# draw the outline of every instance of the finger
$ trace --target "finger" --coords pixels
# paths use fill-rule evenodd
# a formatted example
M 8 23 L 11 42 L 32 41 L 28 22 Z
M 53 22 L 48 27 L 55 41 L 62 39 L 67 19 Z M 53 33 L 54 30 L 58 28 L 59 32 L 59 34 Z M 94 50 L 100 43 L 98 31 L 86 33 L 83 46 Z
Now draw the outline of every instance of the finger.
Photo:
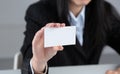
M 59 23 L 54 23 L 53 26 L 54 27 L 56 28 L 59 27 Z
M 52 50 L 51 50 L 54 56 L 55 55 L 56 55 L 58 51 L 62 51 L 63 49 L 63 47 L 61 46 L 56 46 L 52 47 Z
M 115 73 L 111 70 L 108 70 L 107 69 L 106 74 L 112 74 Z
M 108 74 L 119 74 L 119 72 L 117 71 L 109 70 L 105 73 Z
M 50 50 L 50 52 L 55 52 L 64 50 L 63 49 L 63 47 L 61 46 L 56 46 L 52 47 L 47 47 L 46 50 Z
M 56 23 L 56 27 L 59 27 L 57 28 L 61 27 L 65 27 L 65 23 Z
M 59 46 L 59 50 L 57 51 L 61 51 L 65 48 L 63 46 Z
M 50 23 L 46 24 L 45 28 L 46 27 L 50 27 L 55 23 Z
M 59 23 L 48 23 L 48 25 L 47 23 L 45 27 L 58 27 L 59 25 Z
M 63 50 L 63 46 L 55 46 L 54 45 L 53 50 L 58 51 L 62 51 Z
M 120 71 L 120 68 L 118 68 L 117 71 Z
M 119 72 L 118 71 L 114 71 L 114 73 L 112 74 L 119 74 Z
M 47 23 L 45 27 L 56 27 L 57 28 L 66 26 L 65 25 L 65 23 L 59 24 L 61 23 L 48 23 L 48 25 Z
M 61 25 L 60 23 L 56 23 L 55 22 L 54 27 L 58 28 L 62 26 Z
M 65 23 L 63 23 L 62 22 L 61 27 L 65 27 Z
M 117 74 L 120 74 L 120 69 L 119 67 L 116 71 L 119 73 Z

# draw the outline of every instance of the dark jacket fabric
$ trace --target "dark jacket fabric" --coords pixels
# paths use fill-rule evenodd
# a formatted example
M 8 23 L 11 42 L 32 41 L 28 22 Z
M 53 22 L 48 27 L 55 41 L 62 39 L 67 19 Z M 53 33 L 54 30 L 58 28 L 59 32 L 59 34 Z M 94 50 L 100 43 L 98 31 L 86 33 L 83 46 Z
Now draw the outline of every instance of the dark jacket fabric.
M 104 39 L 106 39 L 107 40 L 102 40 L 100 44 L 94 46 L 94 39 L 92 39 L 92 32 L 90 35 L 89 29 L 86 25 L 91 25 L 87 19 L 88 15 L 87 13 L 88 11 L 86 9 L 86 17 L 85 26 L 83 40 L 84 38 L 83 46 L 81 46 L 76 37 L 76 45 L 74 45 L 64 46 L 64 50 L 59 52 L 49 61 L 48 62 L 48 66 L 64 66 L 81 65 L 98 64 L 101 53 L 104 46 L 107 45 L 111 46 L 113 48 L 120 54 L 120 20 L 116 20 L 115 18 L 111 18 L 111 22 L 112 21 L 114 22 L 110 24 L 111 28 L 111 29 L 106 31 L 106 30 L 103 29 L 103 31 L 105 34 Z M 35 33 L 48 23 L 53 22 L 57 22 L 58 19 L 57 12 L 55 9 L 55 7 L 53 7 L 48 4 L 48 5 L 43 2 L 39 2 L 33 4 L 28 7 L 25 18 L 27 24 L 26 27 L 26 31 L 24 32 L 25 36 L 24 42 L 23 45 L 21 49 L 22 55 L 23 53 L 23 59 L 22 74 L 31 74 L 30 63 L 30 59 L 31 59 L 33 54 L 32 53 L 32 41 L 35 34 Z M 66 22 L 65 22 L 67 26 L 71 26 L 70 25 L 66 19 Z M 111 14 L 110 16 L 113 17 L 115 17 Z M 110 12 L 112 13 L 112 11 L 108 11 Z

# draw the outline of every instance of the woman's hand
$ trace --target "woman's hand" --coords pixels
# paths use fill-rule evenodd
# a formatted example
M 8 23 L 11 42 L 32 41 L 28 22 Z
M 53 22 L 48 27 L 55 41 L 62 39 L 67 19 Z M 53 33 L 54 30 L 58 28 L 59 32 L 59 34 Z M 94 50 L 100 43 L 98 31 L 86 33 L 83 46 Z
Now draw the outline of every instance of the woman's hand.
M 105 73 L 108 74 L 120 74 L 120 68 L 116 69 L 118 70 L 109 70 Z
M 56 46 L 52 47 L 44 48 L 44 29 L 47 27 L 54 27 L 59 28 L 60 27 L 64 27 L 65 26 L 64 22 L 63 24 L 57 23 L 48 23 L 48 24 L 39 30 L 35 35 L 32 42 L 32 49 L 33 55 L 32 60 L 31 58 L 33 68 L 35 72 L 40 72 L 44 70 L 46 63 L 47 65 L 48 60 L 49 60 L 54 56 L 56 55 L 57 51 L 59 51 L 63 50 L 63 47 L 61 46 Z

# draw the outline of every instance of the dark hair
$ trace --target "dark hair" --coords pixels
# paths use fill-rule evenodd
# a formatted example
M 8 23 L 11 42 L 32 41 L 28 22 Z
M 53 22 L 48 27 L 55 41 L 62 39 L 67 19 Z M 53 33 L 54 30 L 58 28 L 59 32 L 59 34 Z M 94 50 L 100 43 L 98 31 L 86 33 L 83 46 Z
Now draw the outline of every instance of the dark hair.
M 86 6 L 86 10 L 87 12 L 86 14 L 87 18 L 86 16 L 87 25 L 86 23 L 84 24 L 88 26 L 86 26 L 89 33 L 86 34 L 89 34 L 89 37 L 92 37 L 91 40 L 93 39 L 94 41 L 94 42 L 90 44 L 95 44 L 91 46 L 95 47 L 96 45 L 103 44 L 105 44 L 101 42 L 104 42 L 105 39 L 106 41 L 105 37 L 106 39 L 105 34 L 106 36 L 105 32 L 106 33 L 105 31 L 109 29 L 110 29 L 111 26 L 109 25 L 112 23 L 111 19 L 111 15 L 109 15 L 109 13 L 112 14 L 112 10 L 114 9 L 116 8 L 114 8 L 109 4 L 103 0 L 91 0 L 91 2 Z M 56 6 L 57 13 L 59 18 L 59 22 L 63 22 L 68 19 L 69 10 L 68 5 L 69 1 L 68 3 L 69 0 L 41 0 L 43 1 L 47 1 L 51 4 L 55 6 Z M 118 18 L 117 15 L 118 17 L 118 14 L 115 9 L 114 12 L 113 16 L 115 16 L 114 18 L 116 18 L 118 20 L 120 20 L 119 16 Z

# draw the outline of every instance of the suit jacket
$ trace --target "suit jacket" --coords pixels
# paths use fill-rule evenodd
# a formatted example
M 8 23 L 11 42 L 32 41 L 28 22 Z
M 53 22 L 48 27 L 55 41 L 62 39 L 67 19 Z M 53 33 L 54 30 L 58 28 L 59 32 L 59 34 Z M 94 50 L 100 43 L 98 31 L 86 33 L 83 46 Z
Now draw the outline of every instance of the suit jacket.
M 110 20 L 114 22 L 110 24 L 112 28 L 111 29 L 106 31 L 107 30 L 102 29 L 105 36 L 104 35 L 103 40 L 101 40 L 99 44 L 95 45 L 94 44 L 95 39 L 92 38 L 94 35 L 93 31 L 91 29 L 91 27 L 86 27 L 88 26 L 95 23 L 90 23 L 88 16 L 89 16 L 88 10 L 86 10 L 86 19 L 84 33 L 83 37 L 84 41 L 83 42 L 83 46 L 81 46 L 76 37 L 76 45 L 74 45 L 64 46 L 64 50 L 62 52 L 58 52 L 49 62 L 48 60 L 48 66 L 63 66 L 80 65 L 97 64 L 98 64 L 101 53 L 102 52 L 102 48 L 106 45 L 108 45 L 112 47 L 119 53 L 120 53 L 120 20 L 112 19 Z M 58 16 L 56 12 L 55 8 L 42 2 L 38 2 L 36 3 L 31 5 L 28 9 L 26 13 L 25 19 L 27 23 L 26 27 L 26 31 L 24 32 L 25 36 L 24 42 L 22 47 L 21 50 L 21 51 L 23 55 L 23 60 L 22 73 L 25 74 L 31 74 L 30 63 L 30 59 L 31 59 L 33 54 L 32 53 L 32 41 L 35 34 L 35 33 L 48 23 L 51 22 L 58 22 Z M 70 25 L 68 21 L 66 19 L 65 24 L 69 26 Z M 111 16 L 115 17 L 112 15 L 111 15 Z

